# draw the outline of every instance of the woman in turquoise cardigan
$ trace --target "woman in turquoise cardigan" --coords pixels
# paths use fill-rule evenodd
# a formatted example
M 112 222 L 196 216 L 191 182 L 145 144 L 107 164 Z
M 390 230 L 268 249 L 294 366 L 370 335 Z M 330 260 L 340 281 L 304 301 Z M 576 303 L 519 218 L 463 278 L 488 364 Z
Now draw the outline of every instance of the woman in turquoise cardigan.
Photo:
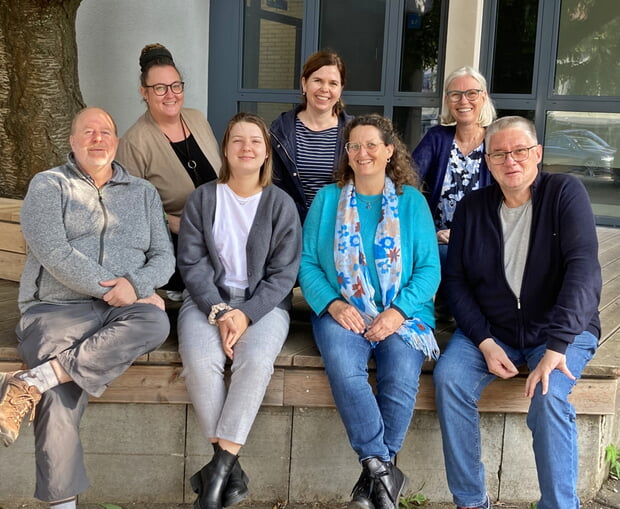
M 374 114 L 355 118 L 344 131 L 347 152 L 335 174 L 335 183 L 320 190 L 310 208 L 303 230 L 303 250 L 299 280 L 306 300 L 312 309 L 312 321 L 315 340 L 321 353 L 333 395 L 351 444 L 362 464 L 362 473 L 354 488 L 349 508 L 372 509 L 396 509 L 401 491 L 406 489 L 408 479 L 392 462 L 400 449 L 413 414 L 422 363 L 426 357 L 437 358 L 439 351 L 432 330 L 434 326 L 433 300 L 440 278 L 438 251 L 433 221 L 426 200 L 416 188 L 417 182 L 407 149 L 397 136 L 390 120 Z M 368 380 L 368 362 L 373 356 L 376 364 L 376 396 Z

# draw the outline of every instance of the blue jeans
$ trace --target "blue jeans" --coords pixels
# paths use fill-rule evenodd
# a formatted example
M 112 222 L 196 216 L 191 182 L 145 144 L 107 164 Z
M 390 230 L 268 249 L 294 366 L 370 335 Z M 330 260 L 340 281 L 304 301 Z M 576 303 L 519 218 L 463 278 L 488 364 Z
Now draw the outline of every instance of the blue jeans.
M 483 389 L 497 377 L 489 372 L 482 352 L 457 328 L 434 369 L 434 378 L 437 408 L 442 432 L 443 448 L 448 484 L 457 505 L 467 507 L 475 507 L 482 504 L 486 496 L 484 467 L 481 461 L 481 446 L 479 416 L 477 404 Z M 574 408 L 568 401 L 568 397 L 575 383 L 557 369 L 550 374 L 548 393 L 543 397 L 539 383 L 530 404 L 526 422 L 533 435 L 533 446 L 541 495 L 537 509 L 579 509 L 580 503 L 576 493 L 578 469 L 576 414 Z M 575 377 L 579 378 L 584 367 L 594 354 L 597 346 L 597 338 L 588 331 L 577 336 L 566 352 L 567 367 Z M 546 345 L 521 349 L 515 349 L 496 340 L 517 367 L 526 363 L 531 371 L 535 368 L 545 353 Z
M 425 358 L 424 354 L 410 347 L 395 333 L 374 346 L 361 335 L 343 328 L 326 312 L 322 317 L 312 316 L 314 336 L 322 357 L 336 405 L 348 435 L 350 443 L 361 461 L 370 457 L 378 457 L 385 461 L 392 459 L 400 450 L 413 414 L 422 364 Z M 368 379 L 368 361 L 374 356 L 376 364 L 376 397 Z

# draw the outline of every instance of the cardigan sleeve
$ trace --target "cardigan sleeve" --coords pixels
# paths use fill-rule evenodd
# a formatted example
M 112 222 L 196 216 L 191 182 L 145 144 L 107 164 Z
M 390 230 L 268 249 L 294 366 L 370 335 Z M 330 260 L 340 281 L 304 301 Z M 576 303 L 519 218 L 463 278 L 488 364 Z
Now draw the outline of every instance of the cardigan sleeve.
M 337 204 L 327 198 L 332 191 L 333 184 L 320 190 L 317 194 L 311 205 L 303 227 L 303 245 L 299 278 L 300 283 L 305 300 L 317 315 L 324 313 L 331 302 L 342 298 L 338 290 L 331 282 L 330 275 L 336 276 L 333 264 L 333 253 L 334 221 Z
M 216 283 L 216 274 L 224 272 L 216 252 L 211 228 L 215 210 L 215 181 L 213 185 L 207 184 L 201 186 L 192 193 L 186 203 L 180 226 L 178 245 L 177 264 L 183 280 L 190 295 L 200 310 L 208 316 L 213 305 L 227 301 L 221 294 Z
M 598 258 L 598 243 L 594 218 L 588 194 L 582 183 L 574 177 L 553 175 L 555 179 L 563 183 L 559 197 L 559 228 L 560 246 L 564 267 L 564 273 L 559 292 L 550 313 L 549 324 L 546 330 L 547 337 L 546 342 L 548 349 L 564 353 L 568 345 L 574 341 L 575 336 L 587 329 L 592 316 L 596 314 L 599 303 L 602 284 L 601 270 Z

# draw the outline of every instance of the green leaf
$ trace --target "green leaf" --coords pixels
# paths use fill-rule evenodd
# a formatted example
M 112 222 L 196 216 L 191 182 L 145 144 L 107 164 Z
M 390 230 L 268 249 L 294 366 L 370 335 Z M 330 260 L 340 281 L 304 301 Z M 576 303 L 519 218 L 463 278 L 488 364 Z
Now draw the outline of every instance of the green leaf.
M 123 509 L 122 507 L 114 504 L 110 504 L 104 503 L 106 504 L 100 504 L 103 509 Z

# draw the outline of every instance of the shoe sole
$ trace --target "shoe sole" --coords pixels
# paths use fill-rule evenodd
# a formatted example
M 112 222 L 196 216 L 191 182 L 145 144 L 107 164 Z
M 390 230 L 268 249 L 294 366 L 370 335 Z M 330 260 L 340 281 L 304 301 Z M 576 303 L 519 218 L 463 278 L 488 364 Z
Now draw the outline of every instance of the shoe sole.
M 354 501 L 349 502 L 348 506 L 347 504 L 347 509 L 375 509 L 375 507 L 373 503 L 369 500 L 367 504 L 362 502 Z
M 16 372 L 0 372 L 0 400 L 3 398 L 7 389 L 7 385 L 8 381 Z M 6 447 L 12 445 L 16 440 L 17 436 L 13 436 L 13 434 L 4 429 L 0 427 L 0 442 Z

